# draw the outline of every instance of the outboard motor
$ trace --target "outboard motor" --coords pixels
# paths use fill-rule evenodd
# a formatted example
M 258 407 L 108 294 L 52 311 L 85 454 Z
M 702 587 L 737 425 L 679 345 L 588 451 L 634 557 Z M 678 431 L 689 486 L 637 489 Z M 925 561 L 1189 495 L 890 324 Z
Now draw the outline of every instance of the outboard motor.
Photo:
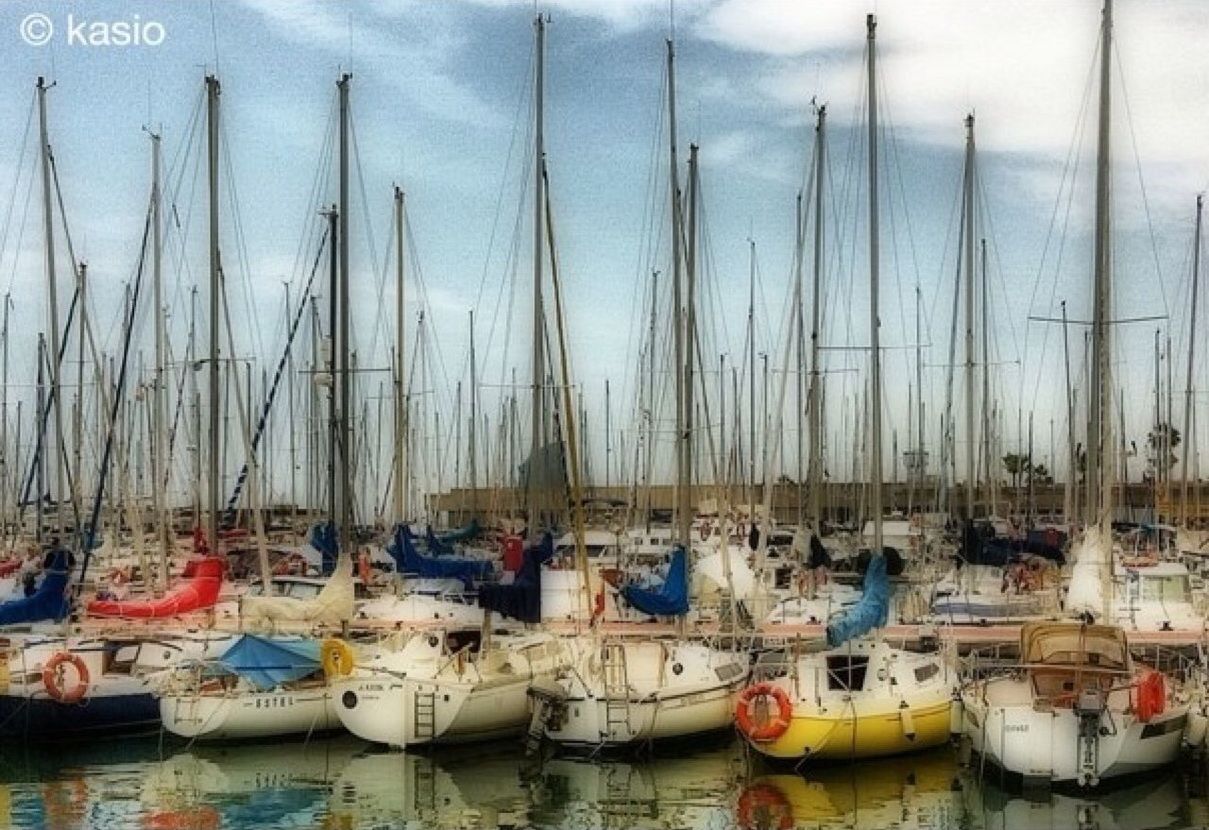
M 1078 720 L 1078 741 L 1077 745 L 1078 761 L 1078 783 L 1082 786 L 1095 786 L 1099 784 L 1098 769 L 1098 753 L 1102 716 L 1107 704 L 1106 695 L 1100 689 L 1082 689 L 1075 703 L 1074 712 Z

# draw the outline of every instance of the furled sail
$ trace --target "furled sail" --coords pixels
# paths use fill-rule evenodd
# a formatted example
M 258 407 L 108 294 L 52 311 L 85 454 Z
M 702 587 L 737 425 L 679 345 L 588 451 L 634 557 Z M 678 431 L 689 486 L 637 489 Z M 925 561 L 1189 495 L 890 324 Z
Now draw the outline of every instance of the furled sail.
M 51 564 L 37 590 L 30 596 L 0 604 L 0 625 L 14 625 L 48 620 L 59 621 L 68 615 L 71 605 L 67 590 L 69 574 L 67 550 L 60 549 L 55 551 Z
M 864 576 L 862 597 L 856 604 L 843 613 L 837 616 L 828 624 L 826 632 L 828 646 L 834 648 L 871 630 L 886 625 L 889 603 L 889 584 L 886 558 L 883 554 L 871 557 Z
M 244 596 L 240 608 L 241 621 L 248 626 L 267 625 L 282 622 L 337 625 L 353 617 L 355 593 L 352 562 L 349 552 L 341 550 L 334 569 L 326 584 L 315 597 L 309 599 L 275 596 Z
M 525 550 L 524 561 L 512 584 L 504 585 L 498 584 L 484 585 L 479 590 L 479 603 L 481 607 L 524 622 L 541 622 L 541 567 L 554 556 L 553 535 L 545 533 L 538 545 Z
M 140 618 L 163 618 L 208 609 L 216 603 L 222 585 L 225 561 L 215 556 L 188 561 L 183 576 L 185 581 L 157 599 L 127 601 L 109 600 L 94 600 L 87 605 L 87 611 L 90 616 Z
M 687 557 L 684 547 L 676 546 L 664 582 L 657 589 L 646 589 L 632 584 L 623 586 L 621 592 L 625 599 L 638 610 L 646 614 L 665 616 L 676 616 L 686 614 L 689 608 L 687 578 Z
M 423 555 L 418 552 L 405 526 L 401 524 L 396 526 L 393 541 L 387 546 L 387 551 L 395 561 L 397 570 L 401 573 L 413 574 L 422 578 L 452 578 L 462 580 L 469 589 L 472 582 L 486 579 L 492 571 L 492 564 L 486 560 L 462 558 L 451 556 L 440 557 Z

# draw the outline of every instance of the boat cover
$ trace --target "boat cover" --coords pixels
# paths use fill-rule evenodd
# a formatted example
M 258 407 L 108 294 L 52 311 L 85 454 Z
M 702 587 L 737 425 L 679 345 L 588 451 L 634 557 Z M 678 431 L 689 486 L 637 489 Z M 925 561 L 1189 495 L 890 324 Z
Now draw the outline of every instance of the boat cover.
M 66 617 L 71 605 L 67 590 L 68 576 L 68 551 L 60 549 L 55 551 L 54 558 L 39 587 L 32 595 L 0 604 L 0 625 L 11 625 L 50 620 L 59 621 Z
M 687 556 L 683 547 L 676 546 L 664 582 L 656 589 L 645 589 L 634 584 L 622 586 L 621 593 L 628 602 L 643 613 L 662 616 L 677 616 L 686 614 L 689 608 L 687 577 Z
M 485 580 L 492 571 L 491 561 L 453 557 L 439 557 L 422 555 L 417 550 L 404 524 L 396 525 L 393 541 L 387 546 L 387 551 L 395 561 L 397 572 L 411 574 L 424 578 L 451 578 L 460 579 L 469 589 L 473 580 Z
M 862 597 L 855 605 L 829 622 L 826 630 L 828 646 L 834 648 L 875 628 L 886 625 L 889 602 L 889 585 L 885 555 L 872 556 L 864 576 Z
M 246 625 L 270 625 L 276 622 L 298 622 L 337 625 L 352 618 L 355 608 L 355 591 L 352 562 L 348 551 L 340 551 L 334 571 L 316 597 L 308 599 L 279 596 L 243 596 L 240 608 L 241 621 Z
M 468 524 L 459 529 L 439 534 L 436 535 L 440 541 L 448 544 L 461 541 L 468 541 L 478 536 L 481 531 L 481 526 L 476 518 L 472 518 Z
M 309 539 L 309 543 L 321 553 L 321 566 L 320 571 L 323 576 L 331 575 L 335 569 L 339 551 L 339 541 L 334 522 L 328 522 L 318 523 L 312 527 Z
M 219 659 L 224 668 L 248 681 L 259 690 L 268 690 L 285 683 L 296 681 L 321 670 L 320 641 L 316 639 L 270 639 L 246 633 L 231 644 Z
M 538 545 L 525 550 L 524 561 L 513 582 L 507 585 L 497 584 L 480 586 L 478 598 L 481 607 L 524 622 L 541 622 L 541 566 L 554 556 L 553 535 L 545 533 Z
M 163 618 L 211 608 L 216 602 L 222 585 L 225 560 L 217 557 L 208 557 L 189 561 L 183 575 L 186 581 L 178 585 L 158 599 L 128 601 L 106 600 L 94 600 L 87 605 L 87 613 L 92 616 L 138 618 Z
M 454 550 L 451 543 L 448 543 L 437 536 L 429 524 L 426 528 L 425 540 L 429 554 L 436 556 L 446 556 L 454 554 Z

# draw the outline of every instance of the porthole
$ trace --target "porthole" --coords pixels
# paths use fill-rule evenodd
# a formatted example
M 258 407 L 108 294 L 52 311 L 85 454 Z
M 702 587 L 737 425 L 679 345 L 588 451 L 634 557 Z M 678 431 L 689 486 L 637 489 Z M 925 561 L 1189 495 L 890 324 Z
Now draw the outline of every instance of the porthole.
M 352 709 L 356 707 L 358 700 L 356 693 L 350 690 L 345 692 L 344 692 L 341 699 L 343 704 L 346 709 Z

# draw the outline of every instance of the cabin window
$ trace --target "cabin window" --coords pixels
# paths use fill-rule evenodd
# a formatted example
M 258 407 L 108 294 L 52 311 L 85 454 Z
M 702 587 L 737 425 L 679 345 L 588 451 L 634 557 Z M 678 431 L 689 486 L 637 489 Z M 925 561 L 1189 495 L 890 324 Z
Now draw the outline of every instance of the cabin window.
M 914 672 L 916 681 L 921 683 L 925 682 L 938 674 L 940 670 L 939 664 L 934 663 L 930 663 L 923 666 L 917 667 Z
M 828 686 L 830 690 L 858 690 L 863 688 L 869 657 L 862 655 L 838 655 L 827 657 L 828 675 Z

